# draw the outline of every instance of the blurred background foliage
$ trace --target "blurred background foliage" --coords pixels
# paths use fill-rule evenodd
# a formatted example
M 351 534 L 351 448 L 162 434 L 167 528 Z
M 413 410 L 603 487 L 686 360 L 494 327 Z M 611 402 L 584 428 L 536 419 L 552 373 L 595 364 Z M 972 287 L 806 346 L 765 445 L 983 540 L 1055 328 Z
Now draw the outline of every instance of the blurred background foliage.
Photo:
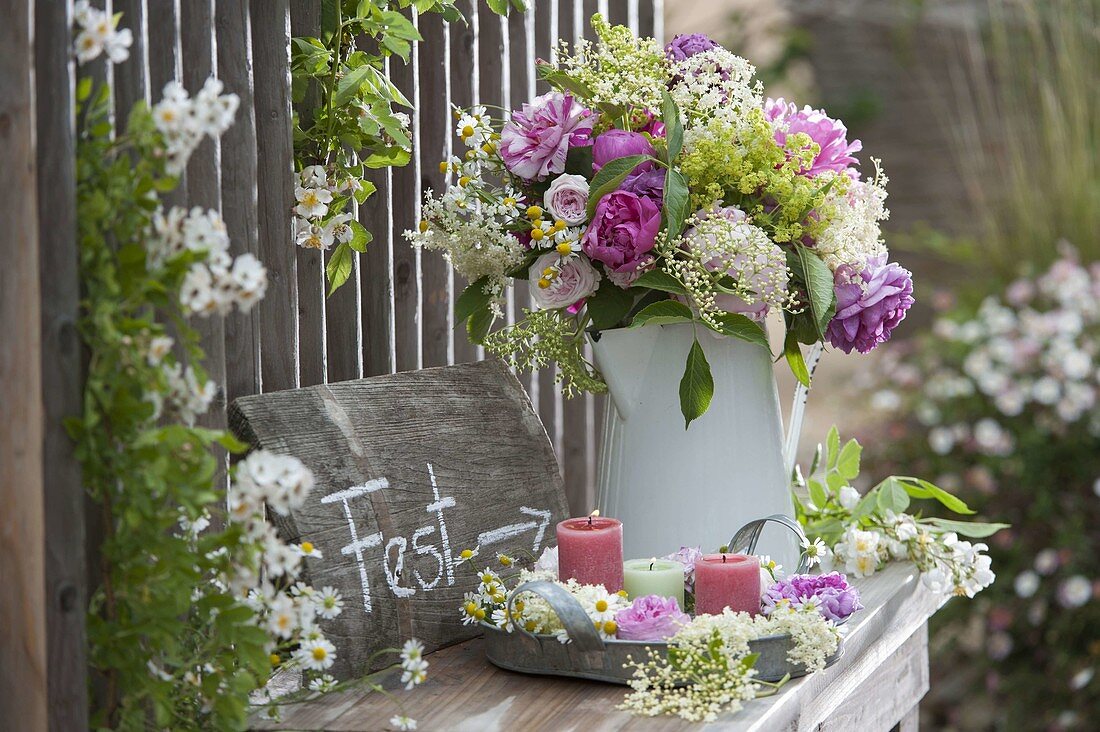
M 896 259 L 914 271 L 918 302 L 892 342 L 867 358 L 827 354 L 816 378 L 804 435 L 821 435 L 832 422 L 864 442 L 867 480 L 894 473 L 922 475 L 958 492 L 988 520 L 1012 522 L 1014 529 L 997 536 L 991 550 L 999 580 L 974 601 L 951 601 L 932 623 L 932 689 L 922 706 L 923 724 L 934 730 L 1093 730 L 1100 721 L 1100 407 L 1100 0 L 666 0 L 666 34 L 706 31 L 759 66 L 769 94 L 823 107 L 864 143 L 864 153 L 882 157 L 890 182 L 888 243 Z

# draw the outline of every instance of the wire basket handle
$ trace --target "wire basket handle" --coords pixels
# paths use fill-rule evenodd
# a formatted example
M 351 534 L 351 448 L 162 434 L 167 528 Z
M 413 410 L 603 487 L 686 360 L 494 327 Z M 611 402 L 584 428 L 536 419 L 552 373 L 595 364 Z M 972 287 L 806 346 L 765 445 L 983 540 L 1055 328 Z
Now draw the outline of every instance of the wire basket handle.
M 754 554 L 761 535 L 767 523 L 771 522 L 779 524 L 794 532 L 799 537 L 800 547 L 805 547 L 808 542 L 802 527 L 794 520 L 784 514 L 775 514 L 770 516 L 754 520 L 746 524 L 738 530 L 728 544 L 730 553 Z M 803 550 L 795 573 L 802 574 L 808 571 L 809 567 L 808 557 Z
M 604 643 L 585 610 L 572 594 L 562 587 L 552 582 L 539 580 L 522 583 L 510 593 L 507 602 L 509 617 L 515 617 L 514 604 L 520 595 L 528 593 L 538 595 L 547 601 L 561 622 L 575 650 L 583 654 L 597 653 L 600 659 L 597 664 L 595 658 L 591 659 L 597 667 L 602 666 L 602 655 L 605 649 Z M 522 633 L 534 639 L 537 637 L 517 622 L 514 626 Z

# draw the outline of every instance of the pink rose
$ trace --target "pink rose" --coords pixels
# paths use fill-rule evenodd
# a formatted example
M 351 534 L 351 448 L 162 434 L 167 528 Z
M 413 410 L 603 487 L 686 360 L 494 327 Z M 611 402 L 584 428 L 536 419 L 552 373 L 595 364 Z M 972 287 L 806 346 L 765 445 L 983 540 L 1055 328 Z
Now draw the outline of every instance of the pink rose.
M 596 292 L 601 276 L 584 255 L 571 256 L 564 259 L 553 250 L 537 258 L 529 270 L 529 283 L 531 300 L 541 309 L 557 309 L 571 306 Z M 549 268 L 553 268 L 556 272 L 553 277 L 544 277 L 544 272 Z M 548 283 L 546 287 L 539 286 L 544 282 Z
M 501 134 L 500 152 L 506 168 L 515 175 L 528 181 L 543 180 L 549 175 L 564 172 L 567 150 L 572 146 L 585 146 L 589 144 L 594 119 L 591 111 L 573 101 L 573 97 L 554 91 L 540 96 L 513 113 L 510 121 L 504 125 Z
M 544 206 L 555 218 L 563 221 L 568 225 L 573 226 L 583 223 L 587 220 L 586 208 L 588 203 L 589 193 L 589 183 L 583 176 L 570 174 L 563 174 L 553 180 L 544 195 Z
M 592 148 L 593 158 L 593 169 L 596 173 L 606 164 L 612 160 L 633 155 L 644 155 L 655 156 L 655 150 L 647 137 L 640 133 L 617 129 L 612 129 L 601 134 L 596 138 Z M 652 162 L 644 162 L 636 169 L 647 170 L 652 166 Z
M 620 279 L 617 275 L 635 275 L 653 259 L 649 253 L 653 248 L 661 224 L 659 207 L 649 198 L 623 191 L 616 191 L 604 196 L 597 205 L 592 221 L 582 239 L 582 249 L 589 258 L 602 262 L 613 280 Z
M 617 637 L 624 640 L 645 641 L 657 641 L 666 640 L 674 635 L 684 626 L 690 622 L 690 617 L 681 611 L 675 599 L 652 595 L 635 598 L 630 606 L 617 612 L 615 619 L 618 629 Z

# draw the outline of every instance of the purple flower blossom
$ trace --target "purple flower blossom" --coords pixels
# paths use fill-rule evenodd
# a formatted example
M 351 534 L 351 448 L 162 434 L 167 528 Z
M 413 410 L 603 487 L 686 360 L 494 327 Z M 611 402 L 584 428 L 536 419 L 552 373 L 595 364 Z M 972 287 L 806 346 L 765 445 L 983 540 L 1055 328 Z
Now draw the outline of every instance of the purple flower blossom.
M 853 349 L 865 354 L 889 339 L 892 331 L 905 317 L 907 311 L 914 303 L 911 273 L 895 263 L 886 263 L 886 253 L 869 259 L 860 273 L 849 265 L 841 265 L 834 274 L 834 287 L 837 298 L 837 311 L 828 326 L 826 335 L 833 346 L 849 354 Z
M 652 595 L 635 598 L 630 606 L 617 612 L 615 618 L 618 629 L 617 637 L 624 640 L 645 641 L 658 641 L 668 639 L 690 622 L 690 617 L 682 611 L 675 599 Z
M 604 196 L 597 205 L 591 222 L 582 239 L 582 249 L 589 258 L 604 263 L 609 275 L 634 275 L 653 258 L 649 253 L 655 245 L 655 239 L 660 228 L 660 207 L 650 199 L 625 191 L 616 191 Z M 621 287 L 630 286 L 617 283 Z
M 655 151 L 649 140 L 641 133 L 617 129 L 611 129 L 596 137 L 592 147 L 593 161 L 593 171 L 597 172 L 606 164 L 612 160 L 633 155 L 644 155 L 655 156 Z M 635 170 L 647 170 L 653 167 L 653 162 L 643 162 Z
M 689 593 L 694 594 L 695 564 L 703 555 L 699 547 L 690 547 L 682 546 L 678 552 L 662 557 L 665 559 L 679 562 L 684 566 L 685 586 L 685 590 Z
M 800 607 L 809 602 L 813 602 L 824 617 L 835 622 L 846 618 L 863 607 L 860 601 L 858 590 L 847 583 L 845 575 L 836 572 L 819 575 L 795 575 L 775 582 L 765 593 L 762 599 L 762 610 L 765 615 L 770 615 L 781 602 L 786 600 L 794 607 Z
M 663 192 L 665 177 L 665 170 L 652 167 L 648 170 L 642 170 L 640 165 L 626 177 L 620 186 L 620 190 L 629 192 L 652 199 L 660 205 L 663 200 Z
M 768 99 L 765 104 L 765 116 L 773 126 L 776 143 L 784 146 L 788 135 L 805 132 L 821 149 L 810 166 L 799 171 L 806 177 L 813 177 L 827 171 L 842 173 L 854 165 L 858 165 L 858 161 L 852 154 L 862 149 L 862 143 L 858 139 L 848 144 L 846 128 L 842 122 L 830 118 L 822 111 L 807 106 L 800 110 L 794 103 L 787 103 L 783 98 Z
M 564 172 L 568 148 L 591 144 L 591 134 L 594 118 L 590 110 L 574 102 L 573 97 L 554 91 L 540 96 L 513 113 L 511 120 L 502 128 L 500 150 L 506 169 L 524 180 L 542 180 L 550 175 Z
M 681 34 L 676 36 L 666 46 L 665 51 L 666 57 L 673 61 L 681 61 L 691 56 L 719 47 L 719 44 L 704 34 Z

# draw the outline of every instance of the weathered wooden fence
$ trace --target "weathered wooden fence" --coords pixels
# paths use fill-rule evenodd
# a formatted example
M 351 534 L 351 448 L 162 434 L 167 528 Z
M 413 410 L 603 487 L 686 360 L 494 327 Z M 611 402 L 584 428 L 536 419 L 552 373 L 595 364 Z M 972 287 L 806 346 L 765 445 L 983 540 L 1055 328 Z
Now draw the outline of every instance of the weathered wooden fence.
M 443 185 L 436 163 L 452 151 L 451 105 L 487 104 L 510 108 L 544 90 L 535 77 L 534 59 L 552 57 L 554 38 L 577 39 L 589 33 L 587 18 L 597 11 L 642 33 L 662 37 L 662 0 L 528 0 L 530 10 L 502 19 L 472 0 L 458 2 L 469 23 L 449 25 L 433 14 L 416 19 L 425 42 L 415 44 L 410 65 L 394 59 L 389 70 L 410 101 L 416 155 L 408 167 L 373 173 L 378 192 L 357 214 L 376 237 L 365 255 L 356 254 L 352 279 L 331 298 L 324 298 L 322 254 L 294 247 L 290 212 L 294 182 L 289 57 L 289 39 L 317 26 L 320 0 L 93 0 L 93 4 L 123 14 L 122 24 L 135 34 L 130 60 L 110 69 L 99 63 L 93 70 L 111 81 L 118 125 L 136 100 L 156 102 L 166 82 L 177 78 L 193 93 L 213 74 L 242 99 L 236 123 L 219 142 L 206 142 L 193 157 L 173 203 L 219 209 L 228 226 L 234 254 L 252 252 L 268 267 L 268 296 L 251 314 L 201 322 L 209 374 L 225 387 L 206 424 L 224 427 L 226 404 L 239 396 L 479 359 L 482 354 L 453 329 L 453 301 L 462 288 L 440 256 L 413 251 L 401 233 L 417 223 L 422 190 Z M 0 184 L 0 217 L 10 228 L 0 242 L 0 322 L 9 323 L 0 352 L 0 500 L 0 707 L 24 723 L 19 728 L 83 729 L 86 725 L 84 610 L 95 567 L 96 521 L 87 520 L 79 471 L 60 420 L 81 410 L 81 348 L 75 328 L 79 296 L 75 229 L 72 0 L 0 0 L 5 22 L 0 28 L 0 141 L 4 174 Z M 556 447 L 573 513 L 594 506 L 595 436 L 604 405 L 595 398 L 561 400 L 549 370 L 522 379 Z M 528 303 L 522 290 L 509 305 L 509 318 Z

